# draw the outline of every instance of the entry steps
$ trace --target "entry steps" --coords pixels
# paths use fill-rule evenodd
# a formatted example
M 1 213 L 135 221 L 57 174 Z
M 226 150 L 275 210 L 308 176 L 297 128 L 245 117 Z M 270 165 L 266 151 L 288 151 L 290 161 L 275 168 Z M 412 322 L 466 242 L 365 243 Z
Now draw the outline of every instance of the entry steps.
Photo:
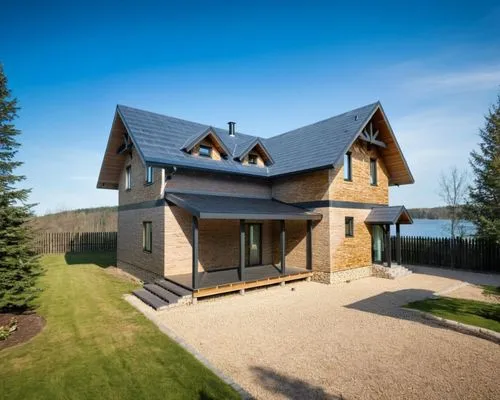
M 158 311 L 177 305 L 189 303 L 192 299 L 192 292 L 172 282 L 160 278 L 153 283 L 144 284 L 142 289 L 138 289 L 132 292 L 137 297 L 149 306 Z

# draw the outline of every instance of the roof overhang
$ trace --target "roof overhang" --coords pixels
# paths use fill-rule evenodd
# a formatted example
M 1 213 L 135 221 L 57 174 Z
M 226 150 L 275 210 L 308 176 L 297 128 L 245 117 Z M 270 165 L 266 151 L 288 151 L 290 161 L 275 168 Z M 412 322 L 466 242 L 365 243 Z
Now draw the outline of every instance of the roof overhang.
M 379 132 L 378 140 L 374 140 L 374 144 L 379 143 L 379 152 L 389 173 L 389 185 L 396 186 L 414 183 L 414 179 L 394 133 L 380 102 L 377 102 L 371 113 L 367 117 L 359 130 L 346 147 L 339 158 L 333 165 L 339 168 L 343 166 L 343 156 L 352 146 L 357 139 L 367 141 L 363 132 L 367 125 L 371 122 L 375 123 Z
M 166 192 L 165 197 L 167 201 L 177 206 L 182 208 L 191 214 L 201 219 L 223 219 L 276 220 L 321 220 L 322 214 L 306 210 L 302 208 L 290 205 L 271 199 L 211 195 L 196 193 L 172 193 Z
M 389 206 L 387 207 L 374 207 L 369 214 L 365 220 L 365 223 L 371 225 L 381 225 L 404 224 L 412 224 L 413 222 L 412 218 L 407 209 L 403 206 Z

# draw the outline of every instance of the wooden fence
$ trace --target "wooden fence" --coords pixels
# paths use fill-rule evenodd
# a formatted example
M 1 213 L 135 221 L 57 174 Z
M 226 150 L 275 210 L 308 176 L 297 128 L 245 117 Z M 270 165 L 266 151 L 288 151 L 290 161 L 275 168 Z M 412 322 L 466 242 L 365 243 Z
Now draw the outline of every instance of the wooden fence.
M 448 238 L 408 237 L 401 237 L 401 247 L 402 263 L 410 265 L 421 265 L 436 266 L 469 270 L 489 272 L 500 272 L 500 245 L 494 242 L 480 239 L 470 238 L 458 238 L 454 239 Z M 396 238 L 391 237 L 392 260 L 396 260 L 395 248 Z
M 107 251 L 116 251 L 117 245 L 117 232 L 65 232 L 55 233 L 46 232 L 38 234 L 35 238 L 35 245 L 36 251 L 40 254 L 78 252 Z

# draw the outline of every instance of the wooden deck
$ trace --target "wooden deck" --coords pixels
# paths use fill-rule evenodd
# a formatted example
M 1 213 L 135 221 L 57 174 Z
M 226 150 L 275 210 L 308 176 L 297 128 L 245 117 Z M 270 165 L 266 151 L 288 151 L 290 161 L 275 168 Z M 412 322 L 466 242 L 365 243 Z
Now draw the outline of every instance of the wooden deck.
M 231 292 L 246 289 L 271 285 L 294 280 L 304 279 L 312 276 L 312 272 L 306 269 L 293 267 L 286 267 L 286 272 L 283 276 L 280 270 L 272 265 L 251 266 L 245 269 L 245 280 L 240 282 L 237 268 L 226 269 L 218 271 L 200 272 L 199 279 L 200 284 L 198 289 L 192 289 L 192 274 L 184 274 L 168 276 L 164 278 L 194 292 L 192 297 L 202 297 Z

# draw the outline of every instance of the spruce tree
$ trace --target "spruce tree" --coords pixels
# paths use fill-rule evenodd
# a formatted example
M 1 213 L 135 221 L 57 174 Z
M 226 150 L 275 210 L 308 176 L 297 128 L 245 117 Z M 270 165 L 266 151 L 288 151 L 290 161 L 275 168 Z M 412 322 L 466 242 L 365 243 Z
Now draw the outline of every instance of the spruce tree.
M 4 311 L 21 310 L 29 307 L 36 292 L 35 288 L 36 278 L 40 272 L 38 260 L 32 246 L 32 232 L 27 222 L 33 217 L 32 205 L 26 204 L 31 190 L 18 187 L 26 178 L 21 175 L 16 175 L 15 170 L 23 163 L 15 159 L 20 143 L 15 140 L 21 132 L 15 128 L 13 121 L 17 116 L 18 107 L 16 98 L 11 98 L 11 93 L 7 86 L 7 79 L 0 63 L 0 310 Z
M 485 116 L 485 126 L 480 131 L 481 142 L 479 144 L 479 150 L 475 150 L 471 152 L 470 164 L 474 175 L 474 182 L 470 189 L 469 195 L 470 199 L 465 208 L 465 216 L 475 224 L 477 229 L 477 237 L 487 239 L 493 240 L 500 244 L 500 94 L 496 104 L 490 108 L 488 115 Z

